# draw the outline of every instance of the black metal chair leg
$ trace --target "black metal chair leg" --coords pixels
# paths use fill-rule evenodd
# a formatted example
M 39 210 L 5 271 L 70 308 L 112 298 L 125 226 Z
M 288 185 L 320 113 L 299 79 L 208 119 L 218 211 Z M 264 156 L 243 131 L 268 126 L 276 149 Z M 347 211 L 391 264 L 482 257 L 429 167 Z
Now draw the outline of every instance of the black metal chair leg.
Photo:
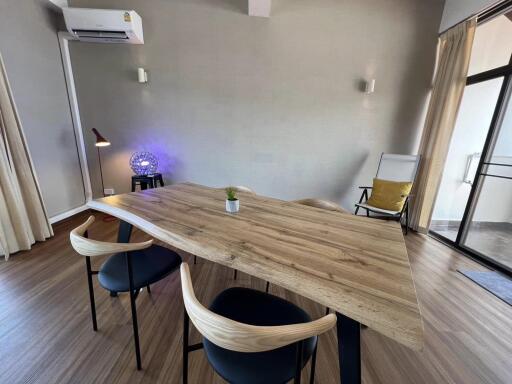
M 117 242 L 122 243 L 129 243 L 133 227 L 132 225 L 124 221 L 120 220 L 119 225 Z M 118 292 L 112 291 L 110 291 L 110 297 L 118 297 Z
M 135 297 L 136 297 L 133 286 L 134 285 L 133 280 L 133 276 L 131 260 L 131 255 L 127 251 L 126 255 L 127 261 L 129 282 L 130 292 L 130 298 L 132 318 L 133 332 L 135 348 L 137 366 L 137 370 L 142 370 L 141 361 L 140 348 L 139 341 L 138 326 Z
M 237 271 L 238 270 L 234 269 L 234 275 L 233 276 L 234 280 L 237 280 Z
M 361 204 L 366 194 L 366 197 L 368 200 L 366 190 L 365 188 L 362 193 L 358 203 Z M 354 215 L 357 215 L 360 207 L 356 205 L 356 209 Z
M 149 294 L 151 294 L 151 291 L 149 283 L 146 287 Z
M 184 314 L 183 333 L 183 348 L 182 352 L 183 354 L 182 358 L 183 362 L 183 373 L 182 371 L 183 384 L 187 384 L 188 382 L 188 349 L 189 327 L 189 318 L 185 308 L 184 310 Z
M 328 315 L 330 312 L 330 308 L 328 307 L 326 307 L 325 315 Z
M 319 339 L 317 337 L 317 343 L 315 346 L 312 356 L 311 365 L 310 380 L 310 384 L 314 384 L 315 379 L 316 361 L 317 355 L 318 343 Z
M 267 293 L 269 293 L 270 284 L 267 280 L 266 285 L 265 293 L 266 292 Z
M 197 263 L 197 256 L 194 256 L 193 264 L 196 265 Z
M 97 322 L 96 315 L 95 302 L 93 286 L 92 277 L 92 273 L 90 257 L 86 255 L 85 261 L 86 259 L 87 277 L 88 281 L 89 293 L 91 312 L 92 319 L 93 325 L 93 330 L 97 332 Z
M 294 384 L 300 384 L 301 380 L 302 365 L 303 359 L 303 342 L 302 340 L 298 342 L 297 341 L 297 345 L 296 366 L 296 371 L 295 375 Z

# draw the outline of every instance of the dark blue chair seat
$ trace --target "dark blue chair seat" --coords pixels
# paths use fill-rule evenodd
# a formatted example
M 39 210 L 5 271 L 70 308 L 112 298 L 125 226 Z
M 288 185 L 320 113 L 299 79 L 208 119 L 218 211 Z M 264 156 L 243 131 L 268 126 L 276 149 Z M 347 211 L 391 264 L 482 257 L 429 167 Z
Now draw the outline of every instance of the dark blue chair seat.
M 204 338 L 203 343 L 208 360 L 217 373 L 227 381 L 234 384 L 279 384 L 287 382 L 295 376 L 297 351 L 296 343 L 270 351 L 253 353 L 244 353 L 227 350 L 216 345 Z M 220 315 L 236 321 L 252 325 L 271 326 L 311 322 L 310 316 L 300 308 L 285 300 L 267 293 L 245 288 L 231 288 L 224 291 L 217 296 L 210 307 L 212 311 Z M 311 356 L 317 343 L 317 338 L 313 337 L 304 341 L 303 360 L 304 366 Z
M 178 268 L 182 261 L 180 256 L 176 252 L 161 246 L 154 245 L 144 250 L 130 252 L 132 260 L 132 265 L 134 285 L 134 289 L 139 289 L 149 285 L 155 283 L 168 275 Z M 128 272 L 125 253 L 118 253 L 108 258 L 101 267 L 98 274 L 98 279 L 101 286 L 110 291 L 115 292 L 129 292 L 129 283 Z

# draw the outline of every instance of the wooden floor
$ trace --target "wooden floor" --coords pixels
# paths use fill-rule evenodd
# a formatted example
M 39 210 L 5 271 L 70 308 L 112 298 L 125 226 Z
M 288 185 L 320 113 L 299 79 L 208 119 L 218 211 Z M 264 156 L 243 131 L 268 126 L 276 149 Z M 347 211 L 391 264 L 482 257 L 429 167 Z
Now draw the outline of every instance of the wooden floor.
M 7 262 L 0 263 L 0 383 L 179 383 L 181 378 L 182 303 L 178 273 L 152 286 L 152 295 L 143 290 L 138 299 L 143 371 L 137 373 L 135 366 L 129 300 L 126 294 L 113 299 L 95 283 L 99 331 L 92 332 L 84 260 L 73 252 L 69 244 L 68 232 L 88 215 L 83 214 L 55 226 L 55 238 L 35 245 L 32 251 L 16 254 Z M 416 353 L 368 329 L 362 330 L 363 382 L 367 384 L 431 383 L 512 383 L 512 308 L 455 271 L 460 267 L 480 270 L 484 268 L 431 238 L 410 233 L 406 239 L 425 327 L 426 346 L 423 352 Z M 232 277 L 232 270 L 200 260 L 191 270 L 199 299 L 206 304 L 220 291 L 234 284 L 264 289 L 264 283 L 240 273 L 236 283 Z M 320 338 L 316 383 L 336 383 L 338 378 L 336 334 L 332 331 Z M 201 350 L 191 354 L 189 383 L 223 383 L 209 366 Z M 307 310 L 314 317 L 321 317 L 323 307 L 272 285 L 271 292 L 295 302 Z M 105 240 L 116 240 L 117 222 L 105 222 L 99 219 L 90 230 L 90 237 Z M 132 239 L 141 240 L 146 236 L 136 231 Z M 191 343 L 199 340 L 198 334 L 193 332 Z M 309 368 L 304 373 L 304 381 Z

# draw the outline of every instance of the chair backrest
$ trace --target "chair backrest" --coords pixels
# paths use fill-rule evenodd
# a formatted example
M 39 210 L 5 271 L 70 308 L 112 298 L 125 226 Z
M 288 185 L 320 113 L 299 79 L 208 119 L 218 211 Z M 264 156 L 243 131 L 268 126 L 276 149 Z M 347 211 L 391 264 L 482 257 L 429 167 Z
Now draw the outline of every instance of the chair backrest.
M 70 239 L 72 246 L 79 255 L 86 256 L 100 256 L 114 253 L 134 251 L 149 248 L 152 244 L 153 240 L 139 243 L 117 243 L 103 242 L 89 239 L 83 236 L 87 230 L 94 221 L 95 220 L 94 216 L 90 216 L 85 223 L 74 229 L 70 233 Z
M 250 188 L 245 186 L 241 186 L 242 185 L 238 186 L 233 186 L 232 188 L 237 192 L 244 192 L 252 194 L 257 194 Z
M 303 199 L 292 201 L 299 204 L 318 208 L 326 210 L 333 211 L 346 214 L 350 214 L 350 213 L 337 204 L 333 202 L 327 200 L 312 198 L 305 198 L 307 199 Z
M 260 352 L 272 350 L 302 340 L 321 334 L 332 328 L 336 323 L 336 316 L 332 313 L 312 322 L 277 326 L 256 326 L 238 322 L 217 314 L 204 307 L 197 299 L 195 295 L 189 270 L 187 263 L 182 263 L 180 267 L 183 298 L 186 310 L 192 322 L 199 332 L 211 342 L 225 349 L 240 352 Z
M 382 153 L 377 172 L 376 178 L 386 180 L 404 182 L 414 182 L 417 172 L 421 156 L 417 155 L 411 155 L 389 154 Z

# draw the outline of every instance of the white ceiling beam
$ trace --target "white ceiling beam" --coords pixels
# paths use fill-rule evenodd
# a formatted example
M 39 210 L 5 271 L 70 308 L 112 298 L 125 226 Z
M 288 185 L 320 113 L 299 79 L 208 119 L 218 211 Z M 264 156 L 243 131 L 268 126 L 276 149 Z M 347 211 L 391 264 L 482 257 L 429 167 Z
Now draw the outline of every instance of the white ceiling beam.
M 249 16 L 268 17 L 270 16 L 271 6 L 271 0 L 248 0 L 248 10 Z

